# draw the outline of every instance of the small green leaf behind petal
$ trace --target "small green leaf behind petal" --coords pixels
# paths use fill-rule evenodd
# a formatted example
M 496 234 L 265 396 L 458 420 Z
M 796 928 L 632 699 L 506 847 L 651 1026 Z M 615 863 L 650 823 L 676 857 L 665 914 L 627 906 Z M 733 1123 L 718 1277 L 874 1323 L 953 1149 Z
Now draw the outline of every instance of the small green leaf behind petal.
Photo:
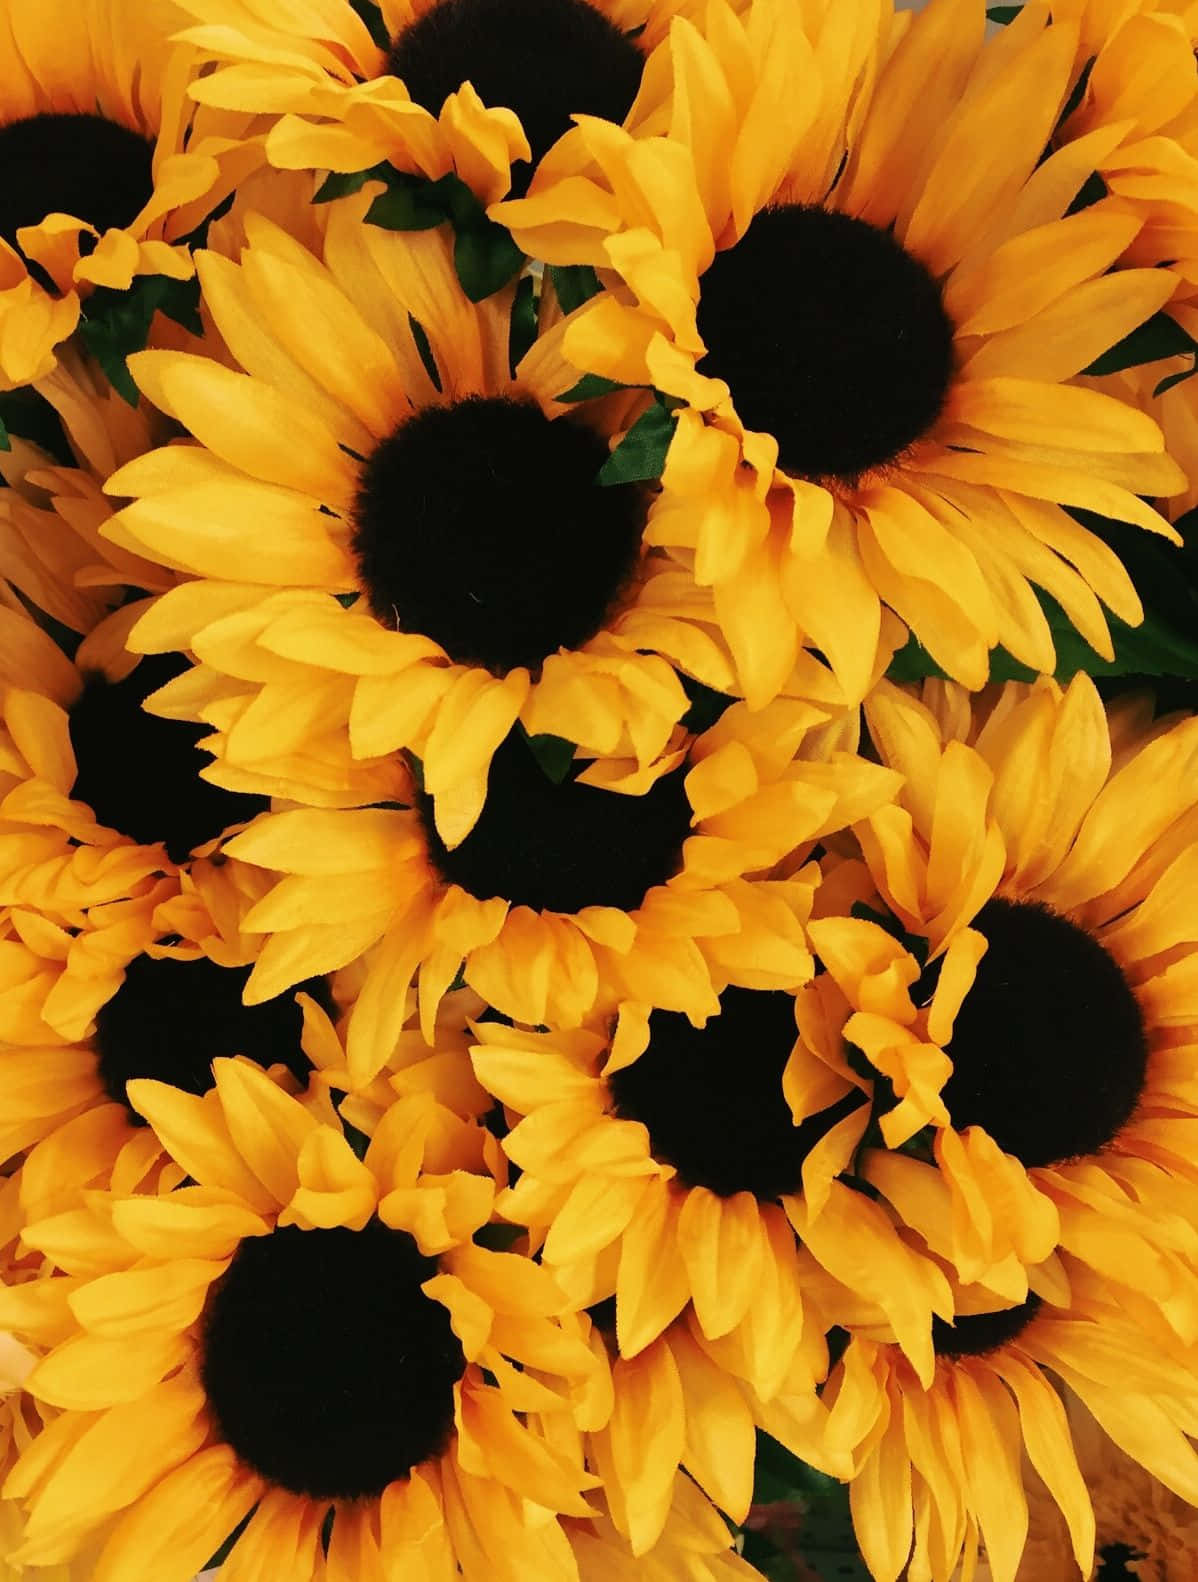
M 676 419 L 659 397 L 631 427 L 600 469 L 596 479 L 599 484 L 606 486 L 635 482 L 657 481 L 661 476 L 676 427 Z

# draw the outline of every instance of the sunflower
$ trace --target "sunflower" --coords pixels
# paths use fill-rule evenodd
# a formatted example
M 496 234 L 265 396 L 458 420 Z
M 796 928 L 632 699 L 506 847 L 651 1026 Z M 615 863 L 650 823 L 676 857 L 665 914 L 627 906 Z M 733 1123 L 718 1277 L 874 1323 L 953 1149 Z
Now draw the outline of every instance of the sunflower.
M 193 50 L 169 41 L 180 17 L 168 0 L 144 0 L 135 7 L 113 5 L 113 0 L 66 0 L 49 14 L 39 0 L 4 0 L 0 8 L 0 152 L 7 175 L 0 215 L 0 381 L 7 390 L 36 380 L 53 371 L 57 346 L 75 330 L 83 302 L 96 287 L 126 291 L 137 275 L 153 274 L 186 281 L 193 273 L 186 249 L 175 245 L 216 205 L 256 150 L 238 150 L 231 120 L 194 107 L 187 98 L 187 83 L 202 63 Z
M 20 609 L 22 599 L 75 633 L 88 633 L 116 606 L 129 599 L 129 589 L 165 591 L 177 582 L 175 574 L 109 542 L 98 531 L 114 510 L 103 492 L 103 483 L 116 468 L 151 448 L 161 436 L 162 420 L 147 404 L 135 409 L 113 390 L 95 363 L 72 345 L 63 345 L 53 371 L 9 405 L 10 449 L 0 455 L 0 470 L 8 487 L 0 492 L 0 566 L 10 587 L 21 596 L 1 595 L 13 609 Z
M 850 1504 L 858 1542 L 876 1582 L 895 1582 L 901 1574 L 925 1582 L 945 1582 L 972 1573 L 982 1544 L 994 1582 L 1014 1582 L 1030 1525 L 1022 1459 L 1025 1455 L 1064 1519 L 1074 1559 L 1083 1576 L 1090 1576 L 1095 1552 L 1095 1517 L 1056 1382 L 1064 1380 L 1113 1443 L 1182 1499 L 1198 1504 L 1198 1456 L 1189 1442 L 1198 1424 L 1198 1380 L 1192 1348 L 1182 1348 L 1159 1320 L 1144 1325 L 1128 1317 L 1103 1286 L 1080 1271 L 1067 1304 L 1061 1307 L 1033 1295 L 1018 1305 L 961 1307 L 954 1322 L 935 1324 L 936 1366 L 930 1383 L 921 1383 L 884 1328 L 861 1310 L 843 1309 L 851 1338 L 824 1391 L 828 1445 L 853 1457 Z
M 434 827 L 427 793 L 413 787 L 411 805 L 349 810 L 290 809 L 258 820 L 226 846 L 230 857 L 271 871 L 277 882 L 243 919 L 245 930 L 267 934 L 246 991 L 251 999 L 272 997 L 300 979 L 335 969 L 371 951 L 348 1026 L 349 1069 L 356 1087 L 383 1067 L 405 1014 L 405 989 L 416 978 L 426 1040 L 441 997 L 459 977 L 500 1013 L 525 1023 L 568 1027 L 622 999 L 686 1013 L 697 1024 L 718 1010 L 718 993 L 729 983 L 781 989 L 804 981 L 812 968 L 803 928 L 818 881 L 818 865 L 800 860 L 826 831 L 843 827 L 893 795 L 894 775 L 828 742 L 823 716 L 809 704 L 780 700 L 755 715 L 734 704 L 710 730 L 682 744 L 654 767 L 653 783 L 620 792 L 590 782 L 595 770 L 556 781 L 542 770 L 524 737 L 509 735 L 493 759 L 484 814 L 466 840 L 450 851 Z M 797 871 L 775 880 L 767 872 L 785 855 Z
M 667 48 L 671 86 L 665 135 L 638 134 L 585 117 L 542 161 L 527 197 L 490 208 L 524 248 L 553 264 L 593 264 L 610 288 L 571 319 L 562 350 L 579 369 L 630 384 L 652 384 L 679 407 L 653 539 L 693 555 L 696 579 L 712 586 L 749 698 L 769 696 L 769 680 L 735 616 L 742 603 L 755 610 L 754 626 L 791 627 L 827 656 L 847 693 L 864 695 L 883 603 L 892 607 L 947 673 L 980 687 L 995 642 L 1038 671 L 1054 669 L 1052 637 L 1030 583 L 1050 592 L 1100 654 L 1112 652 L 1098 598 L 1134 625 L 1142 612 L 1129 578 L 1064 508 L 1082 507 L 1168 535 L 1168 524 L 1138 497 L 1170 495 L 1185 486 L 1154 421 L 1132 407 L 1070 381 L 1168 300 L 1173 281 L 1152 268 L 1106 273 L 1135 237 L 1140 221 L 1108 203 L 1066 212 L 1119 128 L 1102 128 L 1041 160 L 1071 84 L 1077 29 L 1048 23 L 1048 6 L 1029 3 L 998 37 L 985 42 L 982 0 L 936 0 L 911 20 L 865 0 L 831 8 L 762 0 L 740 16 L 725 2 L 709 8 L 703 28 L 677 18 Z
M 666 1401 L 679 1371 L 674 1340 L 652 1347 L 681 1313 L 692 1319 L 684 1344 L 699 1346 L 726 1376 L 722 1391 L 741 1395 L 725 1420 L 730 1478 L 746 1404 L 771 1433 L 790 1441 L 815 1409 L 812 1394 L 827 1365 L 822 1311 L 807 1302 L 793 1221 L 808 1158 L 853 1150 L 869 1113 L 856 1093 L 797 1126 L 781 1087 L 783 1072 L 797 1037 L 794 996 L 781 991 L 728 988 L 715 1016 L 698 1029 L 677 1013 L 623 1009 L 610 1036 L 598 1031 L 538 1033 L 481 1022 L 473 1055 L 478 1078 L 503 1102 L 511 1128 L 502 1146 L 521 1174 L 496 1205 L 501 1213 L 524 1227 L 578 1307 L 615 1298 L 614 1341 L 627 1372 L 659 1379 L 659 1388 L 639 1390 L 646 1400 Z M 842 1188 L 856 1203 L 847 1211 L 830 1190 L 819 1228 L 835 1223 L 834 1235 L 860 1289 L 881 1304 L 923 1377 L 930 1373 L 932 1313 L 952 1317 L 950 1287 L 935 1260 L 905 1243 L 880 1205 Z M 760 1415 L 777 1398 L 798 1399 L 803 1411 L 778 1405 L 778 1424 Z
M 557 1320 L 562 1301 L 548 1273 L 522 1256 L 490 1251 L 472 1240 L 489 1219 L 496 1185 L 489 1134 L 418 1095 L 395 1102 L 360 1160 L 334 1120 L 321 1121 L 249 1062 L 217 1060 L 213 1091 L 198 1097 L 151 1081 L 130 1084 L 130 1097 L 193 1184 L 161 1196 L 92 1193 L 77 1214 L 78 1238 L 69 1249 L 54 1220 L 25 1227 L 26 1243 L 53 1242 L 62 1274 L 46 1282 L 38 1315 L 6 1291 L 0 1302 L 19 1337 L 48 1347 L 25 1388 L 59 1413 L 16 1464 L 4 1488 L 26 1508 L 25 1535 L 13 1561 L 37 1565 L 68 1559 L 93 1538 L 102 1542 L 94 1582 L 191 1577 L 246 1518 L 228 1572 L 247 1579 L 276 1577 L 285 1551 L 289 1578 L 378 1577 L 401 1563 L 431 1576 L 568 1578 L 573 1566 L 558 1516 L 591 1517 L 582 1493 L 596 1482 L 517 1415 L 566 1412 L 568 1385 L 595 1367 L 589 1347 Z
M 855 832 L 877 896 L 872 916 L 820 917 L 809 923 L 809 937 L 826 972 L 799 993 L 799 1041 L 786 1072 L 786 1094 L 798 1119 L 863 1090 L 872 1097 L 879 1125 L 855 1170 L 963 1278 L 1020 1302 L 1055 1247 L 1098 1272 L 1131 1305 L 1148 1294 L 1180 1336 L 1189 1336 L 1198 1320 L 1198 1244 L 1193 1231 L 1198 1093 L 1193 1076 L 1198 1007 L 1193 988 L 1198 921 L 1191 878 L 1198 856 L 1193 777 L 1198 759 L 1198 719 L 1145 726 L 1126 708 L 1108 721 L 1092 681 L 1079 674 L 1065 691 L 1052 681 L 994 691 L 973 702 L 953 684 L 929 684 L 923 699 L 884 683 L 865 705 L 870 733 L 882 760 L 907 776 L 895 803 L 863 820 Z M 834 1274 L 835 1226 L 820 1230 L 818 1199 L 795 1224 Z
M 61 1038 L 72 1043 L 88 1033 L 93 1016 L 117 989 L 126 965 L 142 952 L 210 957 L 223 966 L 245 965 L 257 946 L 241 929 L 241 918 L 263 892 L 259 874 L 227 859 L 217 839 L 267 805 L 265 800 L 231 795 L 202 778 L 205 761 L 194 727 L 161 721 L 142 710 L 142 698 L 179 670 L 182 661 L 140 660 L 124 652 L 123 638 L 139 606 L 120 608 L 90 631 L 70 660 L 26 614 L 0 608 L 0 905 L 12 936 L 5 944 L 4 992 L 9 1013 L 4 1035 L 14 1042 L 45 1043 L 47 1029 L 31 1034 L 43 1017 Z
M 283 116 L 267 137 L 268 157 L 276 167 L 354 173 L 387 161 L 399 170 L 435 179 L 454 173 L 485 203 L 525 188 L 533 167 L 579 112 L 622 123 L 638 100 L 647 57 L 666 35 L 672 16 L 697 9 L 693 0 L 382 0 L 365 8 L 340 0 L 279 16 L 247 1 L 180 0 L 180 7 L 199 23 L 179 36 L 226 65 L 192 85 L 192 96 L 210 107 Z

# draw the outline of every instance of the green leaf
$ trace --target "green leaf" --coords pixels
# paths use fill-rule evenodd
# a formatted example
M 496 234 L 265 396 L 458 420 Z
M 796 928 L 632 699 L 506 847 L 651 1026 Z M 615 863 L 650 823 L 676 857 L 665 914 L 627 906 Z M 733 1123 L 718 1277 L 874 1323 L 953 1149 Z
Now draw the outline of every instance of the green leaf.
M 357 602 L 360 596 L 357 592 L 352 592 L 348 593 L 335 595 L 337 601 L 344 609 L 352 608 Z
M 630 429 L 600 469 L 596 481 L 603 486 L 655 480 L 661 476 L 677 421 L 660 401 L 655 401 Z
M 1198 351 L 1198 343 L 1171 317 L 1163 311 L 1156 314 L 1091 364 L 1083 373 L 1090 376 L 1102 376 L 1173 356 Z
M 433 183 L 404 181 L 391 186 L 375 198 L 365 216 L 365 222 L 392 231 L 416 231 L 434 228 L 447 220 L 448 212 L 440 194 L 435 192 Z
M 127 356 L 145 348 L 154 314 L 160 311 L 198 336 L 204 330 L 199 314 L 199 279 L 179 281 L 166 276 L 139 276 L 126 292 L 100 287 L 87 299 L 80 331 L 86 348 L 99 364 L 115 390 L 134 408 L 138 405 L 139 393 L 127 366 Z
M 512 308 L 509 329 L 509 368 L 513 376 L 518 366 L 536 339 L 538 310 L 536 282 L 532 276 L 527 276 L 520 281 Z
M 1014 20 L 1022 9 L 1022 5 L 999 5 L 988 8 L 986 14 L 989 20 L 1000 25 L 1007 25 Z
M 472 302 L 481 302 L 505 287 L 524 266 L 525 256 L 507 229 L 483 216 L 482 220 L 457 229 L 454 253 L 455 268 L 464 291 Z
M 630 387 L 599 375 L 587 373 L 583 375 L 576 384 L 557 398 L 562 403 L 576 403 L 592 399 Z
M 551 734 L 530 735 L 524 732 L 527 743 L 533 756 L 544 775 L 554 784 L 562 784 L 568 777 L 574 762 L 575 744 Z
M 568 315 L 603 289 L 596 273 L 590 266 L 577 265 L 573 266 L 549 266 L 548 271 L 556 296 L 564 314 Z
M 383 171 L 377 166 L 370 169 L 347 173 L 331 172 L 311 200 L 315 204 L 322 204 L 360 191 L 368 179 L 376 178 L 383 175 Z
M 1196 349 L 1192 356 L 1191 366 L 1164 378 L 1156 386 L 1153 393 L 1155 397 L 1159 397 L 1173 388 L 1198 374 L 1198 349 Z

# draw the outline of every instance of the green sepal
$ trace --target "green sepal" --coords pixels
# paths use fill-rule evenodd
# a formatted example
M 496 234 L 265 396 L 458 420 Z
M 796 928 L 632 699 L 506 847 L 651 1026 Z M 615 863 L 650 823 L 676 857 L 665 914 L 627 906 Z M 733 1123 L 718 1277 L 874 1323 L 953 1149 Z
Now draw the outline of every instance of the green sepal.
M 628 431 L 600 469 L 596 480 L 600 485 L 609 486 L 634 482 L 655 481 L 661 477 L 676 425 L 676 418 L 658 398 Z
M 1198 349 L 1198 343 L 1168 314 L 1161 310 L 1083 370 L 1087 376 L 1099 377 L 1178 355 L 1195 353 Z
M 472 302 L 482 302 L 504 288 L 523 268 L 525 256 L 506 228 L 489 219 L 480 211 L 481 218 L 456 228 L 454 259 L 456 272 L 465 293 Z
M 349 0 L 351 8 L 364 23 L 376 45 L 384 51 L 389 49 L 391 42 L 380 8 L 373 0 Z
M 199 314 L 199 281 L 195 278 L 183 281 L 160 275 L 136 277 L 127 292 L 99 287 L 86 299 L 80 334 L 89 353 L 99 364 L 113 388 L 135 409 L 141 397 L 127 365 L 127 356 L 146 347 L 154 314 L 160 311 L 198 337 L 204 330 Z
M 396 171 L 386 191 L 376 196 L 365 216 L 365 222 L 388 230 L 405 232 L 432 229 L 449 219 L 447 203 L 439 189 L 440 183 L 404 176 Z
M 340 594 L 334 596 L 339 604 L 346 609 L 352 608 L 359 600 L 360 594 L 356 592 Z
M 596 374 L 587 373 L 582 376 L 573 387 L 557 397 L 558 401 L 564 403 L 577 403 L 593 399 L 625 389 L 630 388 L 621 383 Z
M 1192 354 L 1191 366 L 1168 376 L 1161 380 L 1156 386 L 1153 393 L 1155 397 L 1159 397 L 1168 391 L 1198 374 L 1198 347 Z
M 517 368 L 536 340 L 538 324 L 538 306 L 536 282 L 530 274 L 519 282 L 512 308 L 509 327 L 509 370 L 514 377 Z
M 529 734 L 521 724 L 520 729 L 532 754 L 543 774 L 555 785 L 563 784 L 569 776 L 574 763 L 575 743 L 551 734 Z
M 489 219 L 482 204 L 462 179 L 452 172 L 434 181 L 385 168 L 388 190 L 376 197 L 365 217 L 367 222 L 394 231 L 426 230 L 450 222 L 455 232 L 454 262 L 461 286 L 471 301 L 479 302 L 501 290 L 523 267 L 525 257 L 506 228 Z
M 568 315 L 603 289 L 594 268 L 584 265 L 569 266 L 549 266 L 547 271 L 551 280 L 556 297 L 564 315 Z
M 389 182 L 394 168 L 386 163 L 355 172 L 330 172 L 311 200 L 315 204 L 323 204 L 358 192 L 370 179 L 381 179 Z

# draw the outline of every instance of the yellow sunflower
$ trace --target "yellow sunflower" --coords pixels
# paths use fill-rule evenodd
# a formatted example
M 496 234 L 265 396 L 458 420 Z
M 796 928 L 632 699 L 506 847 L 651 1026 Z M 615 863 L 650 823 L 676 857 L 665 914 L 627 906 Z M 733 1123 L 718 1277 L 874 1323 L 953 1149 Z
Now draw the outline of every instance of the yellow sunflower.
M 376 801 L 387 758 L 403 747 L 421 757 L 441 837 L 453 847 L 469 832 L 483 804 L 489 758 L 514 725 L 576 742 L 586 756 L 630 756 L 642 770 L 660 756 L 689 702 L 672 664 L 720 691 L 736 683 L 707 595 L 680 566 L 641 544 L 651 500 L 641 483 L 596 481 L 614 434 L 626 428 L 638 398 L 619 395 L 571 406 L 556 399 L 577 381 L 558 354 L 559 329 L 548 329 L 509 372 L 514 286 L 474 306 L 456 283 L 448 226 L 403 236 L 360 222 L 369 192 L 333 206 L 321 261 L 277 226 L 247 214 L 248 245 L 238 263 L 203 252 L 196 259 L 211 320 L 246 374 L 199 355 L 158 351 L 131 358 L 136 379 L 161 409 L 183 423 L 201 443 L 173 445 L 132 461 L 107 482 L 108 492 L 132 500 L 102 530 L 116 543 L 192 577 L 154 607 L 131 641 L 142 649 L 191 648 L 207 667 L 164 694 L 157 705 L 218 727 L 221 783 L 321 802 Z M 840 701 L 842 694 L 825 667 L 782 646 L 785 690 Z
M 8 175 L 0 215 L 0 383 L 8 390 L 51 373 L 58 345 L 76 329 L 82 303 L 96 286 L 125 291 L 137 275 L 153 274 L 186 281 L 193 272 L 186 250 L 175 246 L 220 200 L 258 151 L 228 135 L 241 124 L 196 108 L 187 98 L 187 85 L 202 63 L 193 49 L 170 42 L 182 18 L 170 0 L 144 0 L 132 7 L 109 0 L 65 0 L 50 13 L 38 0 L 5 0 L 0 7 L 0 149 Z
M 503 1102 L 511 1128 L 503 1147 L 522 1173 L 497 1204 L 500 1212 L 524 1227 L 579 1307 L 615 1298 L 615 1341 L 622 1361 L 634 1364 L 683 1311 L 694 1317 L 687 1338 L 711 1357 L 756 1413 L 779 1396 L 799 1398 L 801 1408 L 786 1429 L 766 1419 L 768 1431 L 790 1441 L 814 1409 L 810 1394 L 827 1366 L 822 1312 L 807 1303 L 794 1228 L 806 1162 L 856 1144 L 869 1113 L 855 1092 L 803 1125 L 796 1124 L 783 1093 L 782 1075 L 797 1037 L 794 996 L 781 991 L 729 988 L 722 994 L 718 1013 L 699 1029 L 677 1013 L 623 1011 L 611 1036 L 585 1030 L 540 1034 L 481 1022 L 473 1055 L 479 1080 Z M 904 1240 L 881 1205 L 844 1187 L 850 1208 L 829 1188 L 818 1228 L 834 1227 L 839 1259 L 829 1265 L 882 1307 L 923 1377 L 931 1373 L 931 1316 L 953 1314 L 950 1288 L 936 1261 Z M 629 1373 L 677 1376 L 675 1349 L 670 1342 Z M 725 1421 L 730 1458 L 743 1417 L 743 1403 Z M 824 1257 L 818 1236 L 812 1235 L 814 1257 Z
M 880 1324 L 861 1309 L 842 1309 L 852 1336 L 824 1391 L 828 1446 L 853 1458 L 850 1500 L 856 1536 L 875 1582 L 894 1582 L 901 1575 L 924 1582 L 947 1582 L 973 1574 L 982 1547 L 994 1582 L 1015 1582 L 1029 1527 L 1024 1457 L 1062 1514 L 1077 1567 L 1088 1578 L 1095 1555 L 1095 1518 L 1056 1381 L 1065 1381 L 1113 1444 L 1184 1500 L 1198 1504 L 1198 1456 L 1189 1441 L 1198 1427 L 1198 1372 L 1192 1347 L 1181 1347 L 1160 1321 L 1145 1326 L 1124 1313 L 1101 1283 L 1078 1279 L 1064 1307 L 1032 1296 L 1018 1306 L 962 1308 L 953 1324 L 935 1324 L 936 1367 L 931 1382 L 921 1382 Z
M 696 579 L 711 585 L 750 700 L 770 695 L 760 642 L 736 641 L 741 604 L 754 610 L 753 629 L 798 633 L 827 656 L 847 692 L 864 695 L 883 603 L 894 610 L 949 674 L 980 687 L 997 641 L 1036 670 L 1052 671 L 1054 647 L 1032 583 L 1050 592 L 1099 653 L 1112 651 L 1099 600 L 1134 624 L 1141 607 L 1126 573 L 1064 509 L 1079 506 L 1168 535 L 1167 523 L 1138 497 L 1172 495 L 1185 485 L 1155 423 L 1133 407 L 1073 383 L 1075 376 L 1167 301 L 1173 282 L 1156 269 L 1107 270 L 1127 250 L 1141 222 L 1109 202 L 1066 212 L 1120 129 L 1103 127 L 1042 159 L 1071 84 L 1077 29 L 1048 22 L 1048 6 L 1028 3 L 999 35 L 986 41 L 982 0 L 936 0 L 912 19 L 865 0 L 831 8 L 790 0 L 760 0 L 739 17 L 728 3 L 709 7 L 702 27 L 676 18 L 668 44 L 669 110 L 639 134 L 585 117 L 542 161 L 527 197 L 491 207 L 525 249 L 553 264 L 594 264 L 609 287 L 571 320 L 562 350 L 580 369 L 631 384 L 651 384 L 680 405 L 652 539 L 693 556 Z
M 143 951 L 208 956 L 225 966 L 249 962 L 257 944 L 240 930 L 242 916 L 264 891 L 258 874 L 228 859 L 218 848 L 219 837 L 267 805 L 265 800 L 231 795 L 201 777 L 205 762 L 194 728 L 158 720 L 141 709 L 142 697 L 180 669 L 177 661 L 140 660 L 124 652 L 123 637 L 139 609 L 135 603 L 115 611 L 88 634 L 71 661 L 26 614 L 0 608 L 0 908 L 10 928 L 4 990 L 10 1013 L 4 1035 L 14 1041 L 38 1042 L 27 1030 L 43 1017 L 68 1042 L 86 1035 L 93 1015 L 119 985 L 126 964 Z
M 226 846 L 230 857 L 271 871 L 277 881 L 242 924 L 266 935 L 246 992 L 251 999 L 268 999 L 305 977 L 333 970 L 371 950 L 348 1026 L 347 1047 L 354 1086 L 370 1080 L 385 1064 L 405 1013 L 405 989 L 417 980 L 422 1030 L 428 1040 L 439 1000 L 459 976 L 492 1007 L 523 1023 L 570 1026 L 623 1000 L 685 1012 L 697 1024 L 718 1010 L 718 993 L 729 983 L 781 989 L 804 981 L 812 969 L 803 927 L 818 880 L 818 865 L 800 862 L 818 838 L 881 805 L 894 793 L 894 775 L 840 748 L 811 705 L 781 700 L 754 715 L 734 704 L 710 730 L 681 744 L 632 789 L 613 792 L 595 772 L 623 771 L 627 788 L 636 767 L 600 763 L 581 778 L 551 779 L 520 735 L 509 735 L 492 762 L 486 807 L 471 834 L 451 851 L 435 832 L 427 793 L 413 787 L 410 805 L 348 810 L 289 809 L 258 820 Z M 794 875 L 774 880 L 768 872 L 784 856 L 793 857 Z
M 111 543 L 98 530 L 114 512 L 102 484 L 116 468 L 151 448 L 162 437 L 163 420 L 146 404 L 134 409 L 111 387 L 95 363 L 72 345 L 63 345 L 54 369 L 8 408 L 10 450 L 0 453 L 0 473 L 8 487 L 0 491 L 0 567 L 10 588 L 0 595 L 14 610 L 22 607 L 10 590 L 75 633 L 87 633 L 128 596 L 128 588 L 163 592 L 177 582 L 175 574 Z
M 1191 876 L 1198 861 L 1198 815 L 1192 794 L 1198 755 L 1198 719 L 1139 727 L 1128 709 L 1109 723 L 1092 682 L 1080 674 L 1065 691 L 1048 680 L 971 699 L 953 684 L 930 684 L 923 699 L 884 683 L 865 705 L 869 731 L 882 760 L 907 776 L 895 803 L 865 819 L 855 832 L 877 896 L 873 917 L 819 917 L 808 924 L 812 946 L 826 971 L 799 993 L 800 1040 L 786 1072 L 787 1098 L 800 1119 L 861 1090 L 872 1096 L 883 1146 L 866 1148 L 858 1173 L 962 1277 L 1019 1302 L 1055 1247 L 1096 1271 L 1130 1304 L 1147 1294 L 1181 1337 L 1198 1326 L 1198 1237 L 1194 1233 L 1195 1172 L 1198 915 Z M 834 1274 L 835 1227 L 819 1229 L 820 1202 L 808 1202 L 795 1226 Z
M 290 8 L 285 16 L 252 0 L 178 0 L 197 23 L 179 36 L 226 65 L 192 85 L 192 96 L 206 105 L 283 117 L 267 137 L 268 156 L 275 167 L 357 173 L 385 161 L 402 171 L 436 179 L 455 173 L 484 203 L 525 188 L 533 165 L 569 127 L 572 114 L 583 113 L 622 123 L 638 102 L 647 58 L 665 36 L 673 16 L 697 9 L 694 0 L 385 0 L 363 7 L 341 0 Z M 655 99 L 655 83 L 648 77 L 640 110 Z
M 94 1192 L 74 1217 L 74 1240 L 59 1219 L 25 1227 L 26 1243 L 51 1245 L 62 1274 L 45 1282 L 37 1313 L 13 1291 L 0 1293 L 0 1305 L 19 1337 L 48 1349 L 25 1383 L 30 1395 L 59 1409 L 10 1474 L 4 1488 L 27 1512 L 16 1563 L 52 1564 L 99 1540 L 93 1582 L 186 1582 L 248 1516 L 225 1573 L 244 1580 L 288 1577 L 373 1581 L 402 1567 L 412 1577 L 569 1578 L 574 1568 L 559 1516 L 591 1518 L 582 1493 L 596 1481 L 520 1418 L 566 1412 L 570 1384 L 595 1367 L 589 1347 L 558 1320 L 562 1299 L 548 1273 L 523 1256 L 489 1251 L 472 1240 L 489 1219 L 496 1187 L 489 1134 L 418 1095 L 395 1102 L 360 1160 L 335 1122 L 320 1120 L 247 1061 L 216 1061 L 214 1090 L 201 1098 L 152 1082 L 131 1083 L 130 1096 L 193 1184 L 158 1197 Z

